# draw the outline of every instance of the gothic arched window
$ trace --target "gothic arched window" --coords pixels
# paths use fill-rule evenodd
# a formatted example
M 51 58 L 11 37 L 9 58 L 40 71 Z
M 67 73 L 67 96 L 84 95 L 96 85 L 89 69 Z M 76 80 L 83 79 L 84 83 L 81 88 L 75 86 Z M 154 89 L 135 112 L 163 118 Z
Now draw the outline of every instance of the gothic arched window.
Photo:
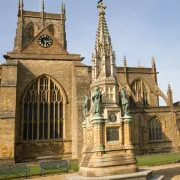
M 52 34 L 54 37 L 54 26 L 51 24 L 47 27 L 48 29 Z
M 29 43 L 34 37 L 34 26 L 32 22 L 28 23 L 28 25 L 26 27 L 27 39 L 27 43 Z
M 149 130 L 149 141 L 161 141 L 162 139 L 162 124 L 158 117 L 154 116 L 156 117 L 154 117 L 150 120 L 148 124 Z
M 145 107 L 147 107 L 149 104 L 148 96 L 148 92 L 146 87 L 144 83 L 141 79 L 136 79 L 138 80 L 134 81 L 131 87 L 134 94 L 138 102 L 139 102 Z
M 33 83 L 30 86 L 23 97 L 22 104 L 22 126 L 23 140 L 41 140 L 58 139 L 63 138 L 63 97 L 59 88 L 57 84 L 50 78 L 46 76 L 42 76 L 37 80 Z

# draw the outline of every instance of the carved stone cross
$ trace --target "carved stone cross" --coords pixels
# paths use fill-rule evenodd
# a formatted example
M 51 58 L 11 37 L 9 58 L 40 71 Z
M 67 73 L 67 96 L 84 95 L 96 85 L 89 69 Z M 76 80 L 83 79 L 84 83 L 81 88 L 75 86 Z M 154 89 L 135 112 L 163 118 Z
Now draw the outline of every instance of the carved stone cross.
M 98 8 L 102 11 L 108 7 L 104 5 L 103 4 L 102 2 L 98 4 L 97 7 Z

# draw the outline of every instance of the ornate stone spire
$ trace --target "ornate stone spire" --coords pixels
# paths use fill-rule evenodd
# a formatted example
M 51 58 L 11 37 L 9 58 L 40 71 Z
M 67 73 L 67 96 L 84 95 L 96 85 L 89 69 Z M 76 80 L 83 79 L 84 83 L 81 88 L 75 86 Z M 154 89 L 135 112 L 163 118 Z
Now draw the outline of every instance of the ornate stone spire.
M 93 71 L 92 77 L 94 80 L 100 78 L 112 77 L 116 77 L 116 74 L 115 55 L 114 51 L 112 49 L 111 40 L 108 29 L 105 17 L 105 12 L 106 6 L 104 6 L 102 2 L 97 5 L 98 6 L 96 7 L 100 9 L 99 14 L 99 19 L 97 33 L 96 35 L 95 52 L 93 55 L 92 59 L 94 72 Z

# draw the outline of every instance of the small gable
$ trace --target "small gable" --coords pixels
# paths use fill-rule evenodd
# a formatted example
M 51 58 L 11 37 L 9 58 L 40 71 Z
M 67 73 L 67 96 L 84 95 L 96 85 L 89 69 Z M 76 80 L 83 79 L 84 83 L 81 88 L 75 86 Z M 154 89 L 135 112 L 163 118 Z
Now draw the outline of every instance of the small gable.
M 43 30 L 31 41 L 29 43 L 21 52 L 25 53 L 46 54 L 68 54 L 68 53 L 54 37 L 50 31 L 47 28 Z

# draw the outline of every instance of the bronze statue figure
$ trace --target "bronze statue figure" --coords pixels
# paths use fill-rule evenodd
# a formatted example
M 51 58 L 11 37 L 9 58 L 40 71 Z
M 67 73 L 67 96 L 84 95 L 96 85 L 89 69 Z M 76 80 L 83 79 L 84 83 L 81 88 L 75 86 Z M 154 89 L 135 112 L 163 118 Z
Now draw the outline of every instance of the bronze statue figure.
M 94 105 L 94 114 L 100 114 L 101 108 L 102 98 L 102 94 L 99 87 L 96 87 L 95 91 L 92 97 L 92 98 Z
M 122 95 L 121 101 L 123 114 L 125 117 L 128 113 L 129 101 L 127 97 L 126 91 L 126 87 L 123 87 L 122 90 L 121 96 Z

